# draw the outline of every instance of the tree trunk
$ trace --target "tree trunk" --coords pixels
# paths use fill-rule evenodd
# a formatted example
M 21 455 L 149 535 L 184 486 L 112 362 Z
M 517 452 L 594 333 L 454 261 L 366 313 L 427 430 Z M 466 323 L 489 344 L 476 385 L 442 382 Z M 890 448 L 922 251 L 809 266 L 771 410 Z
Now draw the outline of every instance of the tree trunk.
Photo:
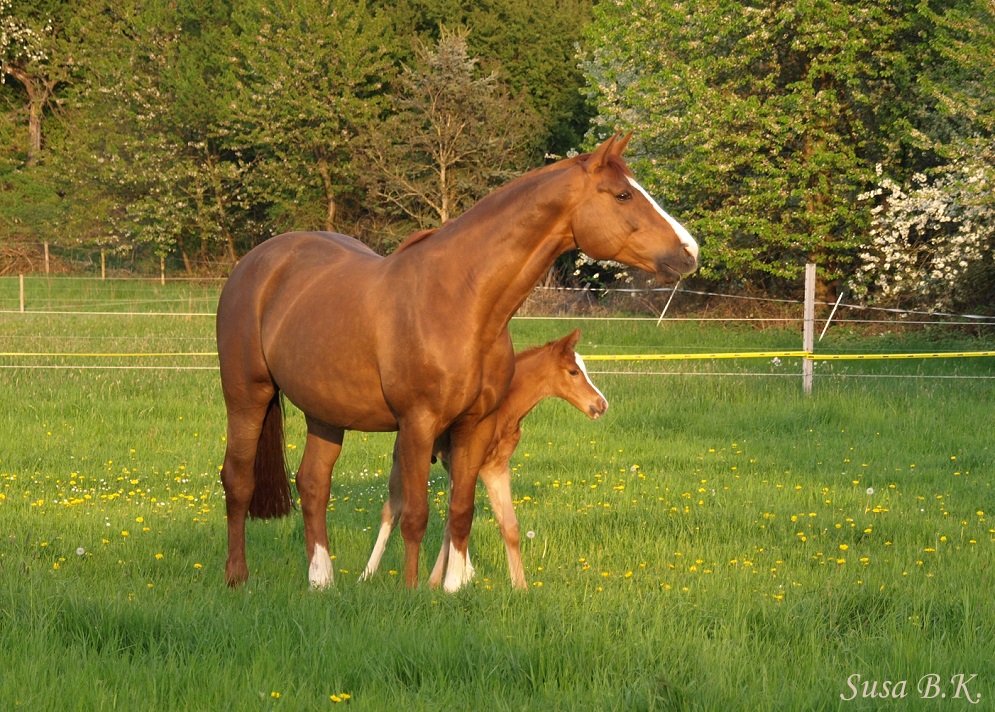
M 51 88 L 42 80 L 33 76 L 19 67 L 8 65 L 4 69 L 24 86 L 28 99 L 28 132 L 27 165 L 32 166 L 37 162 L 41 150 L 42 140 L 42 120 L 44 108 L 51 96 Z
M 325 195 L 326 207 L 325 223 L 324 229 L 329 232 L 333 232 L 337 206 L 336 196 L 334 191 L 334 187 L 332 183 L 330 170 L 326 158 L 318 158 L 317 169 L 322 181 Z

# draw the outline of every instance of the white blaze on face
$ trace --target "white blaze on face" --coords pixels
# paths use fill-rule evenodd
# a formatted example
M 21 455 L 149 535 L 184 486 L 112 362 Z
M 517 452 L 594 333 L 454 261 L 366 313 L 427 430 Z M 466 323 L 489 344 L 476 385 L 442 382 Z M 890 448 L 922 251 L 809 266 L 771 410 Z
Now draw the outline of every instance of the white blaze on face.
M 607 399 L 597 386 L 593 382 L 590 377 L 586 368 L 586 364 L 580 354 L 575 354 L 575 360 L 590 387 L 604 400 L 606 404 L 608 403 Z
M 309 568 L 309 580 L 312 589 L 322 589 L 327 587 L 333 583 L 333 575 L 331 559 L 327 550 L 321 545 L 316 545 L 312 557 Z
M 630 177 L 628 179 L 630 184 L 644 196 L 665 220 L 667 220 L 678 236 L 682 244 L 695 259 L 697 262 L 698 256 L 699 248 L 697 243 L 687 230 L 678 222 L 665 212 L 662 208 L 634 178 Z

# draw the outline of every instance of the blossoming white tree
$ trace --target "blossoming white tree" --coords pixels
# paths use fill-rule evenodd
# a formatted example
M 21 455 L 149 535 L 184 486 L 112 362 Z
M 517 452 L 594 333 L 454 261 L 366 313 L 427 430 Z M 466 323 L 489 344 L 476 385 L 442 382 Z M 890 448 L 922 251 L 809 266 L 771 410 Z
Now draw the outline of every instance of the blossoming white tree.
M 978 302 L 985 291 L 991 290 L 991 253 L 995 243 L 995 199 L 991 196 L 995 182 L 995 161 L 991 161 L 994 152 L 990 146 L 987 152 L 942 168 L 929 175 L 917 173 L 904 186 L 883 175 L 880 166 L 878 187 L 861 195 L 861 200 L 874 200 L 869 245 L 859 256 L 860 264 L 849 285 L 856 294 L 882 303 L 942 310 L 964 303 Z

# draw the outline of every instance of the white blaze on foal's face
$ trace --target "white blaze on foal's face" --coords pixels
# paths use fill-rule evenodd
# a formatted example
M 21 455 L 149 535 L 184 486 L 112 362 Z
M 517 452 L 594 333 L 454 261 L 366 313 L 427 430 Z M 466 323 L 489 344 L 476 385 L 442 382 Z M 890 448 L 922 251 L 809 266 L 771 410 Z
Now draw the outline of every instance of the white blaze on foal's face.
M 592 381 L 588 373 L 585 362 L 580 354 L 574 353 L 575 361 L 584 376 L 588 385 L 604 400 L 606 406 L 607 408 L 608 403 L 607 399 L 597 386 Z
M 656 210 L 671 226 L 679 238 L 682 244 L 691 256 L 697 261 L 699 251 L 699 247 L 697 243 L 687 230 L 686 228 L 668 214 L 662 208 L 648 192 L 632 177 L 628 177 L 629 183 L 647 199 Z

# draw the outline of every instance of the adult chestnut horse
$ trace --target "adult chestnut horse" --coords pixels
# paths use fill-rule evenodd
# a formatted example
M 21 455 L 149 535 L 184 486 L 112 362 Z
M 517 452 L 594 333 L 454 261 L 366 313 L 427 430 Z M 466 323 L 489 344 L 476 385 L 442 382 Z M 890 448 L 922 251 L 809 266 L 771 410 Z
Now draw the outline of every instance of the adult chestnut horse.
M 396 457 L 403 484 L 402 530 L 406 585 L 417 586 L 419 549 L 428 521 L 427 484 L 434 442 L 448 428 L 451 439 L 450 549 L 444 587 L 453 591 L 471 576 L 466 554 L 477 475 L 493 435 L 495 411 L 511 381 L 515 357 L 507 327 L 512 316 L 557 256 L 577 246 L 593 259 L 612 259 L 656 274 L 661 281 L 671 283 L 696 269 L 698 246 L 686 230 L 664 212 L 636 181 L 620 156 L 629 138 L 615 135 L 592 152 L 530 172 L 481 200 L 463 215 L 382 258 L 351 237 L 333 233 L 290 233 L 271 238 L 248 253 L 233 270 L 218 303 L 217 332 L 221 379 L 228 420 L 226 452 L 222 472 L 228 520 L 227 583 L 234 586 L 246 581 L 245 522 L 248 514 L 262 518 L 287 514 L 292 506 L 283 455 L 279 391 L 306 414 L 307 440 L 297 476 L 311 586 L 324 587 L 332 582 L 326 516 L 332 470 L 346 430 L 397 431 Z

